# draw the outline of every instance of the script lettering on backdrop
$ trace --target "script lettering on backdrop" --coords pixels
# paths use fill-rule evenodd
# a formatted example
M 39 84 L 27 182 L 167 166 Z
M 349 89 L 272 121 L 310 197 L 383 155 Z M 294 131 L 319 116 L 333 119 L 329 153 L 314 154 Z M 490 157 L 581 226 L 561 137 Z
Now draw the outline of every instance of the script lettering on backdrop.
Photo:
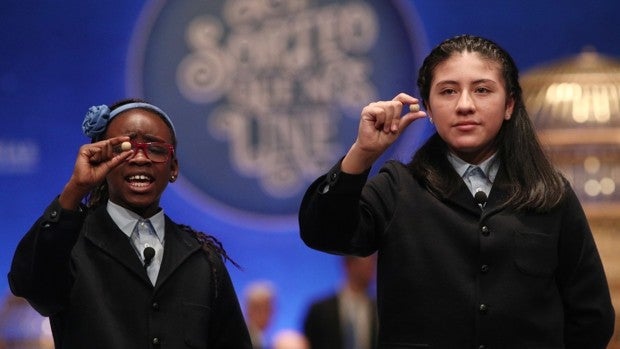
M 293 225 L 301 196 L 310 182 L 336 162 L 354 140 L 361 108 L 369 102 L 382 98 L 390 98 L 398 91 L 413 92 L 421 40 L 412 29 L 416 23 L 409 23 L 413 8 L 404 9 L 397 1 L 226 0 L 216 1 L 159 1 L 145 11 L 134 36 L 129 83 L 130 90 L 161 106 L 173 116 L 181 141 L 178 153 L 182 171 L 179 185 L 185 188 L 186 195 L 211 211 L 230 216 L 253 225 L 259 218 L 263 224 L 285 220 Z

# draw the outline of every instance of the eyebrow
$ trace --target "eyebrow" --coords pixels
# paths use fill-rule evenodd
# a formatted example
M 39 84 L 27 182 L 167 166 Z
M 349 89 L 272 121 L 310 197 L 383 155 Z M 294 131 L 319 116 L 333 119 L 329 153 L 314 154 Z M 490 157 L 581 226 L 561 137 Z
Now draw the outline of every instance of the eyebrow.
M 165 139 L 155 135 L 146 133 L 148 134 L 142 134 L 142 137 L 146 140 L 150 142 L 170 143 L 169 142 L 165 140 Z M 138 133 L 133 131 L 126 134 L 132 139 L 138 138 L 137 137 Z
M 435 85 L 435 86 L 442 85 L 457 85 L 460 83 L 454 80 L 441 80 L 443 81 L 438 81 Z M 497 84 L 498 82 L 494 80 L 490 79 L 486 79 L 482 78 L 484 79 L 478 79 L 473 81 L 472 83 L 475 84 L 484 83 L 488 83 Z

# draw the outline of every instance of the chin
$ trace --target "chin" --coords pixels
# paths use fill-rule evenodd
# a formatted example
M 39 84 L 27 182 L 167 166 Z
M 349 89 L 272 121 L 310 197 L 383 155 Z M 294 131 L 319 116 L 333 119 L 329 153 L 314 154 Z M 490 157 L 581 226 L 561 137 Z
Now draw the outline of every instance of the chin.
M 450 144 L 450 148 L 455 152 L 461 154 L 473 154 L 477 152 L 481 149 L 480 145 L 476 143 L 466 142 L 458 142 L 456 143 Z
M 127 203 L 132 210 L 142 210 L 147 209 L 154 206 L 157 206 L 158 204 L 155 199 L 151 198 L 141 198 L 137 199 L 131 199 L 127 200 Z

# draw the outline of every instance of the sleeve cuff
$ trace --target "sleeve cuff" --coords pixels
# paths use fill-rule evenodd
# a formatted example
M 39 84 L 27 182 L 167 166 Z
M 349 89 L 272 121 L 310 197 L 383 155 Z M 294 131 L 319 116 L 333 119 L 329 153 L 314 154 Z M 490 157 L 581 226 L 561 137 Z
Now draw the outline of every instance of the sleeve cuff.
M 52 202 L 45 210 L 42 217 L 42 226 L 48 226 L 52 223 L 58 223 L 61 219 L 78 220 L 82 220 L 85 216 L 85 207 L 81 206 L 76 210 L 71 210 L 63 209 L 60 204 L 57 196 Z
M 331 168 L 325 177 L 324 181 L 318 188 L 320 194 L 325 194 L 331 191 L 359 191 L 359 188 L 363 187 L 370 173 L 370 168 L 360 174 L 349 174 L 342 171 L 341 166 L 342 158 L 336 165 Z

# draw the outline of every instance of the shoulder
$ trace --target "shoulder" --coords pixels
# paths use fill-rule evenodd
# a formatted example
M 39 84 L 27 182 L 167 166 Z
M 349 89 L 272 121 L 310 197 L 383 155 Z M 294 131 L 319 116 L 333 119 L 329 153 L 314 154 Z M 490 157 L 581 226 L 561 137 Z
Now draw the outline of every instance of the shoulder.
M 377 174 L 370 179 L 370 182 L 374 182 L 376 185 L 395 184 L 399 184 L 405 182 L 409 182 L 415 180 L 415 177 L 410 167 L 403 163 L 399 161 L 395 160 L 387 160 L 382 166 L 379 170 Z
M 405 176 L 411 176 L 411 171 L 409 167 L 405 164 L 400 161 L 396 160 L 387 160 L 381 167 L 378 172 L 378 175 L 384 174 L 392 176 L 400 177 Z
M 184 244 L 190 247 L 194 247 L 199 245 L 200 243 L 196 237 L 195 230 L 189 226 L 184 224 L 180 224 L 174 221 L 168 216 L 166 214 L 165 219 L 165 224 L 166 234 L 174 234 L 174 236 L 180 238 Z
M 575 209 L 582 210 L 581 203 L 571 183 L 565 176 L 561 175 L 562 185 L 562 195 L 557 206 L 558 207 L 571 210 Z
M 329 294 L 331 295 L 324 296 L 315 300 L 312 304 L 313 306 L 318 307 L 322 307 L 334 304 L 336 304 L 338 300 L 338 298 L 337 294 Z
M 324 315 L 324 314 L 331 313 L 338 309 L 338 297 L 335 294 L 315 299 L 308 308 L 306 315 L 306 319 L 315 319 Z
M 172 224 L 174 224 L 175 228 L 183 238 L 186 243 L 189 244 L 200 246 L 212 262 L 217 266 L 224 267 L 224 263 L 227 261 L 231 262 L 234 266 L 239 267 L 239 266 L 226 252 L 222 243 L 214 236 L 204 232 L 195 229 L 188 225 L 175 223 L 171 220 L 168 221 Z
M 387 160 L 383 165 L 381 169 L 383 171 L 405 171 L 409 172 L 408 167 L 402 162 L 398 160 Z

